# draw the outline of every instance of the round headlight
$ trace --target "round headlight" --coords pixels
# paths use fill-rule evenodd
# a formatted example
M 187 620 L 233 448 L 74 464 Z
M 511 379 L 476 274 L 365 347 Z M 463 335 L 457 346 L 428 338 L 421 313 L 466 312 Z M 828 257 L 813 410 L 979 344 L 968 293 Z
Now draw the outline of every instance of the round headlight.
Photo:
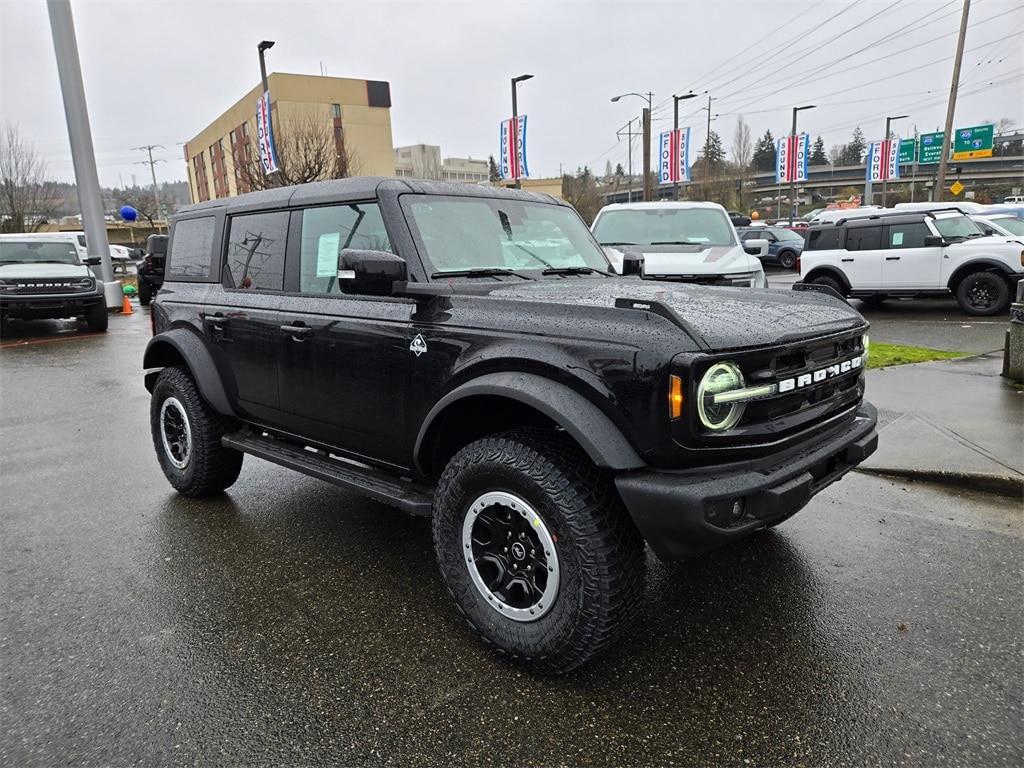
M 866 368 L 868 360 L 870 349 L 870 342 L 869 337 L 866 333 L 863 337 L 863 353 L 862 368 Z
M 714 364 L 704 375 L 697 390 L 697 409 L 700 420 L 704 426 L 713 431 L 727 430 L 735 426 L 743 415 L 747 403 L 730 403 L 714 404 L 714 395 L 744 388 L 744 379 L 741 371 L 736 364 L 729 362 L 722 362 Z

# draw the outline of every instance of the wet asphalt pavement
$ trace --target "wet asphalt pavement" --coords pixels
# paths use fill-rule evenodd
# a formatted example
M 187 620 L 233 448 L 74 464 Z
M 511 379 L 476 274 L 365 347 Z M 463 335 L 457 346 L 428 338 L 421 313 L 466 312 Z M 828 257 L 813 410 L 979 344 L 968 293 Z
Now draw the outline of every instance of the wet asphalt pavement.
M 564 678 L 535 678 L 492 657 L 459 622 L 433 564 L 427 525 L 319 481 L 249 458 L 236 485 L 216 501 L 192 502 L 172 493 L 154 459 L 139 363 L 149 333 L 147 313 L 111 317 L 111 333 L 92 336 L 57 323 L 33 324 L 31 344 L 9 337 L 0 351 L 0 576 L 3 595 L 0 640 L 0 765 L 386 765 L 1020 765 L 1024 759 L 1021 700 L 1024 683 L 1022 511 L 1001 499 L 852 474 L 779 529 L 691 562 L 666 566 L 651 558 L 644 616 L 628 641 L 603 660 Z

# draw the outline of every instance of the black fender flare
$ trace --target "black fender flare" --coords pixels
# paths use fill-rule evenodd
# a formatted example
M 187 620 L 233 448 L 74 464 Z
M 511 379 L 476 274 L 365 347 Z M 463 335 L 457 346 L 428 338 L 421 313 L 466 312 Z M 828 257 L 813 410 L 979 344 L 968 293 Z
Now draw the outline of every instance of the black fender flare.
M 844 273 L 839 269 L 829 265 L 814 267 L 802 281 L 808 283 L 820 276 L 830 276 L 837 280 L 847 291 L 851 290 L 850 284 Z
M 501 396 L 520 402 L 539 411 L 565 430 L 580 446 L 597 466 L 617 470 L 636 469 L 646 465 L 619 429 L 599 407 L 584 396 L 566 385 L 537 374 L 522 372 L 499 372 L 481 375 L 455 388 L 439 400 L 430 410 L 419 429 L 414 448 L 414 458 L 417 469 L 423 471 L 421 457 L 425 440 L 437 418 L 451 405 L 466 398 L 480 395 Z
M 182 328 L 174 328 L 152 337 L 147 345 L 143 360 L 143 369 L 161 368 L 177 364 L 173 354 L 168 354 L 172 349 L 187 365 L 203 398 L 219 413 L 229 416 L 234 415 L 214 361 L 200 338 L 192 331 Z
M 1014 273 L 1003 263 L 992 259 L 984 258 L 980 258 L 960 265 L 951 275 L 947 284 L 948 289 L 955 292 L 956 288 L 962 280 L 967 275 L 977 271 L 985 271 L 990 272 L 997 271 L 1006 278 L 1009 279 Z

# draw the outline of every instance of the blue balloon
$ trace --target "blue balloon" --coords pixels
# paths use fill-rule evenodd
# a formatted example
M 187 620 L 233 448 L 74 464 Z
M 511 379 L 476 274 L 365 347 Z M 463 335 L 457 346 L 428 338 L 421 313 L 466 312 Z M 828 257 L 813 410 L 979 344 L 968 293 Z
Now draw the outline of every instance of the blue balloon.
M 131 222 L 136 220 L 138 216 L 137 210 L 131 206 L 125 205 L 120 208 L 119 213 L 123 220 Z

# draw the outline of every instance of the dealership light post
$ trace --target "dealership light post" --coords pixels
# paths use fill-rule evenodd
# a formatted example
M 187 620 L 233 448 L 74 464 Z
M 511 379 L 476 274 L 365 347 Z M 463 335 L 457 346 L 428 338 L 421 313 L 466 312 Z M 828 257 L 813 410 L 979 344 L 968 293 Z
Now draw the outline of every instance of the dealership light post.
M 673 94 L 673 137 L 677 135 L 679 128 L 679 102 L 685 100 L 694 98 L 698 95 L 692 92 L 677 96 Z M 680 186 L 677 180 L 673 185 L 673 199 L 678 201 L 679 197 Z
M 790 181 L 790 195 L 791 199 L 790 214 L 790 224 L 797 217 L 798 209 L 798 202 L 796 196 L 796 173 L 794 173 Z M 794 138 L 794 145 L 798 146 L 799 141 L 795 138 L 797 135 L 797 118 L 798 112 L 815 108 L 816 105 L 807 105 L 793 108 L 792 119 L 792 132 L 791 134 Z
M 89 256 L 100 258 L 100 269 L 106 307 L 112 309 L 122 306 L 123 298 L 120 283 L 114 280 L 102 198 L 99 182 L 85 96 L 73 18 L 69 0 L 48 0 L 47 5 L 65 111 L 77 190 Z
M 642 113 L 643 155 L 643 179 L 644 201 L 650 201 L 653 195 L 650 172 L 649 173 L 651 154 L 651 116 L 653 92 L 644 93 L 630 92 L 611 97 L 611 102 L 617 102 L 625 96 L 636 96 L 647 101 L 647 106 Z
M 515 136 L 515 145 L 512 150 L 518 154 L 519 135 L 518 134 L 518 117 L 517 88 L 519 83 L 534 78 L 533 74 L 524 74 L 511 79 L 512 111 L 513 120 L 512 125 Z M 521 182 L 518 176 L 514 182 L 514 188 L 521 189 Z
M 888 141 L 890 137 L 890 126 L 893 121 L 909 117 L 909 115 L 899 115 L 897 116 L 887 116 L 884 140 Z M 882 207 L 886 208 L 887 188 L 887 178 L 883 178 L 882 183 Z M 897 153 L 899 151 L 897 147 Z
M 275 45 L 275 41 L 264 40 L 257 45 L 260 66 L 262 93 L 269 93 L 269 87 L 266 70 L 265 59 L 265 51 L 271 48 Z M 280 182 L 279 171 L 268 175 L 268 179 L 272 187 L 275 186 Z M 269 118 L 271 104 L 268 97 L 267 109 Z

